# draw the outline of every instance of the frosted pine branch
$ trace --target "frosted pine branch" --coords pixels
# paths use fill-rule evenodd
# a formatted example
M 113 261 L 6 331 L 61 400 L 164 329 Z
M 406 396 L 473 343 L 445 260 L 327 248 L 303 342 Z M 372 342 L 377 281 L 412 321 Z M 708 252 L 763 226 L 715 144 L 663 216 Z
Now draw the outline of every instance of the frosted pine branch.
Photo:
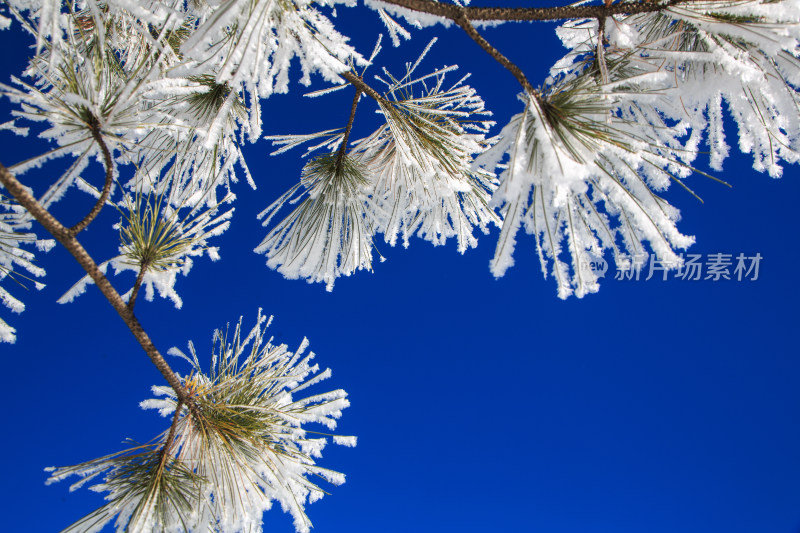
M 292 515 L 297 532 L 310 532 L 311 522 L 305 512 L 305 505 L 321 498 L 326 492 L 309 479 L 317 476 L 335 485 L 344 483 L 344 475 L 315 465 L 328 439 L 316 437 L 308 424 L 320 424 L 333 430 L 342 410 L 349 405 L 344 391 L 338 390 L 297 399 L 297 393 L 331 376 L 329 369 L 320 374 L 305 339 L 296 352 L 289 351 L 286 345 L 274 345 L 264 336 L 268 320 L 260 312 L 251 331 L 243 330 L 240 320 L 231 336 L 219 330 L 215 331 L 210 369 L 202 371 L 193 343 L 189 343 L 190 358 L 175 348 L 169 352 L 192 362 L 191 373 L 182 380 L 203 415 L 196 417 L 183 407 L 170 389 L 154 389 L 162 398 L 143 401 L 141 407 L 174 414 L 172 426 L 151 442 L 74 466 L 53 468 L 48 484 L 72 476 L 83 478 L 70 488 L 77 488 L 102 477 L 102 481 L 89 488 L 104 493 L 109 502 L 69 527 L 66 531 L 98 530 L 115 519 L 116 531 L 186 530 L 261 531 L 261 515 L 276 501 Z M 355 446 L 356 437 L 331 436 L 335 444 Z

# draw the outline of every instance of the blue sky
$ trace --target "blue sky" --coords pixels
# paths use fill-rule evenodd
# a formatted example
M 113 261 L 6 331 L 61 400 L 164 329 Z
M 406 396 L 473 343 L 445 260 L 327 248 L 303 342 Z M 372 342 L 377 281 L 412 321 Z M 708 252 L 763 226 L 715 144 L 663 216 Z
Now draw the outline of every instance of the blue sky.
M 749 157 L 731 156 L 720 175 L 734 186 L 731 190 L 701 176 L 689 178 L 705 205 L 675 186 L 666 195 L 684 214 L 679 228 L 698 237 L 689 253 L 762 255 L 758 281 L 613 280 L 613 263 L 598 295 L 559 301 L 553 281 L 542 279 L 532 237 L 520 236 L 513 269 L 496 281 L 487 270 L 498 232 L 480 238 L 480 246 L 460 257 L 453 244 L 437 248 L 417 239 L 408 250 L 376 243 L 385 260 L 373 271 L 338 280 L 331 294 L 323 286 L 284 280 L 251 251 L 265 234 L 254 216 L 298 179 L 302 164 L 297 153 L 268 158 L 270 147 L 263 139 L 245 152 L 259 186 L 255 192 L 240 182 L 233 227 L 214 244 L 221 246 L 221 261 L 197 260 L 191 274 L 177 283 L 185 305 L 178 311 L 167 301 L 137 302 L 137 314 L 161 351 L 193 340 L 200 354 L 210 354 L 212 330 L 243 318 L 252 325 L 259 307 L 276 316 L 271 331 L 277 341 L 295 346 L 307 336 L 320 364 L 333 368 L 333 377 L 317 389 L 346 388 L 353 404 L 344 414 L 337 432 L 359 436 L 357 448 L 328 447 L 320 464 L 346 473 L 348 482 L 306 509 L 318 532 L 453 532 L 630 533 L 796 533 L 800 526 L 800 352 L 797 348 L 800 254 L 796 244 L 798 167 L 789 167 L 780 181 L 753 172 Z M 59 247 L 39 257 L 48 274 L 45 291 L 24 293 L 25 313 L 4 318 L 18 329 L 18 343 L 2 346 L 7 379 L 6 462 L 2 492 L 5 531 L 51 531 L 63 528 L 101 503 L 100 496 L 84 490 L 70 494 L 66 483 L 45 487 L 45 466 L 72 464 L 118 450 L 124 438 L 146 441 L 167 427 L 167 421 L 137 407 L 161 377 L 94 287 L 69 306 L 54 303 L 83 273 Z M 461 64 L 501 125 L 520 110 L 515 79 L 455 29 L 422 30 L 399 50 L 386 49 L 378 62 L 397 72 L 436 35 L 441 38 L 425 65 Z M 274 97 L 264 104 L 265 134 L 302 133 L 344 125 L 353 93 L 346 90 L 327 99 L 303 100 L 301 86 L 290 95 Z M 538 83 L 562 50 L 549 25 L 511 24 L 484 34 Z M 338 9 L 342 27 L 367 54 L 381 28 L 375 14 Z M 115 214 L 106 210 L 81 239 L 99 261 L 116 250 Z M 17 72 L 28 49 L 17 33 L 2 32 L 2 81 Z M 43 150 L 41 142 L 2 134 L 0 161 L 7 165 Z M 265 531 L 292 531 L 291 517 L 275 509 L 265 515 Z M 361 101 L 354 136 L 372 131 L 374 103 Z M 56 208 L 65 219 L 90 203 L 77 190 Z M 29 178 L 46 184 L 59 167 L 54 164 Z M 123 293 L 134 279 L 120 276 L 111 280 Z M 729 143 L 734 144 L 735 128 L 728 128 Z

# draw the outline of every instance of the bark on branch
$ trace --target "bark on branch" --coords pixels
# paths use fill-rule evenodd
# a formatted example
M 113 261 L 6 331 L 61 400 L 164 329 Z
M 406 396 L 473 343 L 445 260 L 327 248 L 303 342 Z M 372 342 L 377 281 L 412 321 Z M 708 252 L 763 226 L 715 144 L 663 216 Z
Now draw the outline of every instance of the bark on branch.
M 520 68 L 502 54 L 479 34 L 471 21 L 540 21 L 583 18 L 595 18 L 602 20 L 609 16 L 620 14 L 631 14 L 660 11 L 678 3 L 689 3 L 697 0 L 670 0 L 663 2 L 648 0 L 611 4 L 610 0 L 604 0 L 603 5 L 587 5 L 538 8 L 514 8 L 466 7 L 429 0 L 381 0 L 382 2 L 415 11 L 442 17 L 453 21 L 490 55 L 514 75 L 517 80 L 529 94 L 536 96 L 536 92 Z
M 362 91 L 358 88 L 356 88 L 356 93 L 354 97 L 348 122 L 346 127 L 341 145 L 337 156 L 336 165 L 337 172 L 339 171 L 347 151 L 347 145 L 349 137 L 354 121 L 355 114 Z
M 103 154 L 106 173 L 105 182 L 101 194 L 96 203 L 88 214 L 78 223 L 69 229 L 70 234 L 74 236 L 87 227 L 99 213 L 107 200 L 111 189 L 113 178 L 113 160 L 110 151 L 107 146 L 102 137 L 99 124 L 96 118 L 92 117 L 92 121 L 89 126 L 93 138 L 99 145 Z
M 340 76 L 353 85 L 358 90 L 366 94 L 375 100 L 380 104 L 387 106 L 391 103 L 365 82 L 364 82 L 362 78 L 349 71 L 340 74 Z
M 689 3 L 696 0 L 672 0 L 662 3 L 655 1 L 629 2 L 623 2 L 611 5 L 597 5 L 561 6 L 537 8 L 483 7 L 462 7 L 452 4 L 441 3 L 430 0 L 381 0 L 381 2 L 412 10 L 446 18 L 456 22 L 460 16 L 464 16 L 471 21 L 540 21 L 583 18 L 596 18 L 621 14 L 633 14 L 658 11 L 679 3 Z
M 132 311 L 133 311 L 137 297 L 143 281 L 144 276 L 148 267 L 147 263 L 140 264 L 140 268 L 128 302 L 127 307 Z
M 459 16 L 454 20 L 473 40 L 491 56 L 513 74 L 517 80 L 528 93 L 532 94 L 536 93 L 533 88 L 520 68 L 501 53 L 484 38 L 480 34 L 463 11 Z
M 68 250 L 87 273 L 120 316 L 153 363 L 162 374 L 170 386 L 174 390 L 179 401 L 184 403 L 198 419 L 201 415 L 198 407 L 169 365 L 157 349 L 131 310 L 98 267 L 95 262 L 71 232 L 48 212 L 1 163 L 0 166 L 0 182 L 17 201 Z
M 183 405 L 183 401 L 178 401 L 169 431 L 163 447 L 160 452 L 159 471 L 163 472 L 166 465 L 166 462 L 168 455 L 173 443 L 176 431 L 176 427 L 180 418 L 181 412 Z

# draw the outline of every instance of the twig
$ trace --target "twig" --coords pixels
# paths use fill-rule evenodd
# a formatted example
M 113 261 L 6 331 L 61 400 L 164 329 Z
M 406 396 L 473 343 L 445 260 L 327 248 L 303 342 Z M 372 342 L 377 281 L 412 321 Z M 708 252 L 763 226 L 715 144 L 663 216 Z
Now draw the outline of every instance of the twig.
M 149 265 L 146 262 L 141 264 L 135 283 L 133 287 L 131 295 L 128 302 L 127 306 L 132 312 L 134 307 L 136 299 L 142 283 L 146 271 Z
M 201 417 L 199 409 L 169 365 L 154 345 L 133 313 L 97 266 L 95 262 L 73 234 L 48 212 L 1 163 L 0 165 L 0 182 L 17 201 L 68 250 L 87 273 L 120 316 L 153 363 L 158 369 L 175 392 L 178 400 L 184 402 L 195 417 Z
M 354 120 L 356 110 L 362 91 L 356 86 L 356 93 L 354 97 L 348 122 L 345 130 L 343 139 L 339 151 L 336 162 L 336 170 L 339 171 L 347 150 L 347 144 Z
M 618 14 L 630 14 L 659 11 L 680 3 L 689 3 L 697 0 L 672 0 L 662 3 L 655 1 L 629 2 L 614 4 L 609 0 L 604 0 L 604 5 L 578 5 L 541 8 L 491 8 L 465 7 L 428 0 L 382 0 L 383 2 L 416 11 L 442 17 L 453 21 L 490 55 L 514 75 L 525 91 L 535 97 L 539 97 L 520 68 L 503 55 L 479 34 L 471 21 L 537 21 L 582 18 L 594 18 L 601 19 Z
M 169 431 L 163 447 L 160 453 L 159 470 L 163 471 L 170 448 L 174 439 L 177 423 L 180 417 L 181 410 L 183 405 L 183 401 L 178 401 Z
M 593 18 L 623 14 L 633 14 L 660 11 L 675 4 L 691 3 L 697 0 L 671 0 L 662 3 L 655 1 L 631 2 L 625 2 L 609 5 L 576 5 L 536 8 L 480 7 L 461 7 L 456 5 L 437 2 L 430 0 L 380 0 L 384 3 L 449 19 L 457 23 L 459 17 L 464 16 L 471 21 L 537 21 L 568 19 Z
M 356 87 L 356 89 L 361 91 L 377 101 L 380 105 L 388 106 L 392 104 L 364 81 L 362 78 L 349 71 L 340 74 L 344 79 Z
M 93 115 L 88 126 L 93 138 L 99 145 L 103 154 L 106 173 L 105 183 L 100 196 L 96 203 L 91 210 L 82 220 L 72 227 L 68 229 L 69 233 L 74 236 L 87 227 L 99 213 L 107 200 L 109 195 L 113 180 L 113 160 L 110 152 L 101 135 L 99 122 Z
M 601 80 L 603 84 L 609 83 L 609 73 L 605 53 L 605 45 L 606 37 L 605 32 L 606 16 L 598 17 L 598 29 L 596 49 L 596 58 L 601 76 Z M 606 0 L 607 4 L 610 2 L 610 0 Z
M 491 56 L 513 74 L 518 81 L 526 91 L 531 94 L 535 94 L 535 91 L 520 68 L 502 54 L 478 33 L 477 29 L 473 26 L 463 9 L 461 14 L 453 20 L 479 45 Z

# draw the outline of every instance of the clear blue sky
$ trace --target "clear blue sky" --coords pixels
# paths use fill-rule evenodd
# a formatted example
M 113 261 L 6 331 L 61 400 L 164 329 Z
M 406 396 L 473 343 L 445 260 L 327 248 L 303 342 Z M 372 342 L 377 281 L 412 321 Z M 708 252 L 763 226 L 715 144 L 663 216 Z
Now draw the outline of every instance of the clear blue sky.
M 211 331 L 241 317 L 251 325 L 259 307 L 276 316 L 271 330 L 277 341 L 295 346 L 307 335 L 321 365 L 331 367 L 335 375 L 318 389 L 346 388 L 353 405 L 345 411 L 338 433 L 359 435 L 357 448 L 328 447 L 320 464 L 346 473 L 348 482 L 306 509 L 318 532 L 361 532 L 722 533 L 797 533 L 800 528 L 800 355 L 797 345 L 800 262 L 796 236 L 800 170 L 794 165 L 778 181 L 752 171 L 750 159 L 736 155 L 726 162 L 722 177 L 734 185 L 731 190 L 697 175 L 689 181 L 706 202 L 703 206 L 677 186 L 666 195 L 684 213 L 680 228 L 699 240 L 689 252 L 763 255 L 758 281 L 604 281 L 599 295 L 558 301 L 554 283 L 542 278 L 532 238 L 520 236 L 515 266 L 499 281 L 487 271 L 498 232 L 480 238 L 479 247 L 460 257 L 453 244 L 438 248 L 416 239 L 408 250 L 376 243 L 387 261 L 375 264 L 375 271 L 339 280 L 331 294 L 322 286 L 284 280 L 251 251 L 265 234 L 254 216 L 298 179 L 302 164 L 297 153 L 268 158 L 269 145 L 263 140 L 246 150 L 259 190 L 240 182 L 233 227 L 217 241 L 223 258 L 216 264 L 202 258 L 177 286 L 185 305 L 180 311 L 163 301 L 137 303 L 137 314 L 161 351 L 193 339 L 200 355 L 210 354 Z M 162 379 L 95 287 L 69 306 L 54 303 L 83 273 L 66 252 L 58 248 L 39 257 L 48 272 L 45 291 L 24 293 L 25 314 L 3 317 L 19 331 L 17 345 L 1 345 L 7 385 L 2 489 L 3 531 L 55 531 L 100 505 L 100 496 L 83 490 L 70 494 L 66 483 L 45 487 L 44 466 L 74 464 L 119 449 L 124 438 L 146 441 L 167 427 L 167 421 L 137 406 Z M 426 66 L 460 63 L 501 124 L 520 111 L 514 79 L 458 31 L 437 29 L 419 32 L 400 51 L 386 50 L 379 62 L 397 72 L 423 48 L 432 35 L 442 36 Z M 345 125 L 353 93 L 347 90 L 326 100 L 303 100 L 297 92 L 270 99 L 264 106 L 265 134 L 308 132 Z M 562 51 L 550 24 L 510 25 L 484 32 L 538 83 Z M 114 213 L 106 210 L 82 238 L 97 260 L 106 259 L 115 251 Z M 366 54 L 382 27 L 372 11 L 360 18 L 340 7 L 339 20 Z M 28 45 L 17 33 L 1 32 L 2 82 L 18 72 Z M 0 137 L 0 160 L 6 166 L 43 149 L 39 140 L 15 138 L 7 132 Z M 276 508 L 265 516 L 265 531 L 292 531 L 291 518 Z M 362 100 L 354 135 L 372 131 L 374 104 Z M 56 208 L 63 214 L 90 203 L 77 191 Z M 60 166 L 56 164 L 30 177 L 44 183 Z M 133 276 L 111 279 L 123 293 Z

